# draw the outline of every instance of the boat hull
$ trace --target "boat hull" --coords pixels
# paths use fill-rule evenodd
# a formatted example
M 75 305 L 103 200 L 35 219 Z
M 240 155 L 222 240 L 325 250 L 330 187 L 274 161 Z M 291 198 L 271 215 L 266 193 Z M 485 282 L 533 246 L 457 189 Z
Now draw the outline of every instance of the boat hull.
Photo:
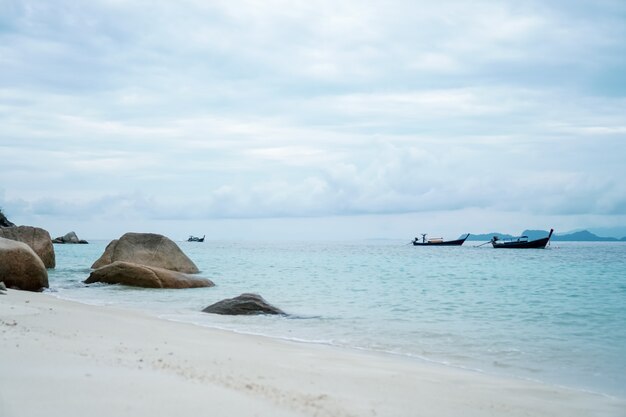
M 546 247 L 553 233 L 553 229 L 551 229 L 548 237 L 535 240 L 531 241 L 491 241 L 493 248 L 516 249 L 542 249 Z
M 549 240 L 547 237 L 540 239 L 528 242 L 510 242 L 502 243 L 492 242 L 492 246 L 495 248 L 521 249 L 527 249 L 525 248 L 534 249 L 540 249 L 545 248 Z
M 465 241 L 469 235 L 469 233 L 465 238 L 451 241 L 433 242 L 419 242 L 413 241 L 413 245 L 416 246 L 461 246 Z

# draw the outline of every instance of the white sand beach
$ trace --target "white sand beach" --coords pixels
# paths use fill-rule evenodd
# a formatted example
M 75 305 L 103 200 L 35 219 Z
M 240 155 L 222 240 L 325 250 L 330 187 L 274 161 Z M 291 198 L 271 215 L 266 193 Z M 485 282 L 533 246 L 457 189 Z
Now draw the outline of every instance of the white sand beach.
M 419 416 L 626 416 L 626 404 L 623 400 L 522 380 L 501 378 L 400 357 L 244 335 L 163 320 L 139 312 L 107 307 L 90 306 L 59 299 L 47 294 L 8 290 L 7 295 L 0 295 L 0 417 L 61 416 L 65 417 L 158 416 L 319 416 L 390 417 Z

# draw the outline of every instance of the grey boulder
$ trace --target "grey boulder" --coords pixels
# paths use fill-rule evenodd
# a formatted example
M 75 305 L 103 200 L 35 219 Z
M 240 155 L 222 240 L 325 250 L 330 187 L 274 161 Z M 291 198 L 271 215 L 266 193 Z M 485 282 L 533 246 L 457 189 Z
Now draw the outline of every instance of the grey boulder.
M 225 299 L 211 305 L 202 310 L 202 312 L 225 315 L 244 315 L 267 314 L 273 314 L 286 315 L 283 311 L 278 308 L 271 305 L 258 294 L 244 293 L 237 297 L 229 299 Z

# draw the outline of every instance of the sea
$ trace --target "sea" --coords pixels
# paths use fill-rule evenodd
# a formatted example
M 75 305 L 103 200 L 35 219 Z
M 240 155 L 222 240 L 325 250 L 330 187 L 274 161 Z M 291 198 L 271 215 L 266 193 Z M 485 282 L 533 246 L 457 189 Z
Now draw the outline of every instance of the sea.
M 417 247 L 398 240 L 369 240 L 344 242 L 264 241 L 207 241 L 203 243 L 176 242 L 201 271 L 199 275 L 213 280 L 216 287 L 193 289 L 143 289 L 120 285 L 84 284 L 93 262 L 100 257 L 109 241 L 92 241 L 86 245 L 55 245 L 56 268 L 49 271 L 50 289 L 46 291 L 55 296 L 88 304 L 136 309 L 170 320 L 192 323 L 196 325 L 307 343 L 330 345 L 401 356 L 484 373 L 538 381 L 626 399 L 626 242 L 553 242 L 546 249 L 498 250 L 469 241 L 460 247 Z M 248 292 L 258 293 L 270 303 L 287 312 L 287 316 L 222 316 L 200 312 L 207 305 Z

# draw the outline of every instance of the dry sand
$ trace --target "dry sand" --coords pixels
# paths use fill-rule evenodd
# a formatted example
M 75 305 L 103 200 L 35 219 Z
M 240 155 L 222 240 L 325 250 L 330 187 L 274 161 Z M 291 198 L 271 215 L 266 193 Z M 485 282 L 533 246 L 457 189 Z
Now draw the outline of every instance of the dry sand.
M 107 307 L 90 306 L 58 299 L 50 295 L 9 290 L 6 295 L 0 295 L 0 417 L 75 417 L 166 416 L 171 417 L 320 416 L 398 417 L 407 416 L 626 416 L 626 404 L 623 400 L 521 380 L 501 378 L 400 357 L 237 334 L 158 319 L 139 312 Z

